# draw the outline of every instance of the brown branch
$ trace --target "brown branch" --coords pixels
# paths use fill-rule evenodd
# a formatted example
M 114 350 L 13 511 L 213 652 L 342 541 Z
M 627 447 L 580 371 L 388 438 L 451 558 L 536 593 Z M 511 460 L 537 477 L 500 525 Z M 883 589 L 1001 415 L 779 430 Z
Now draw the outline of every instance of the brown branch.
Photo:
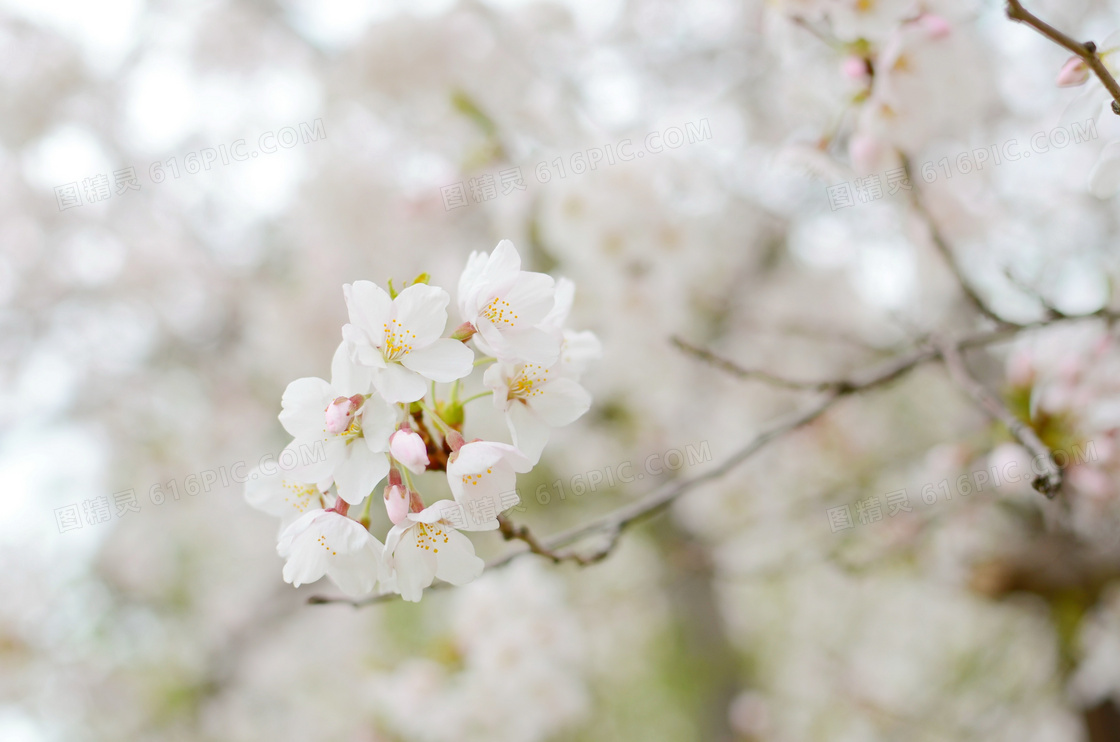
M 1019 0 L 1007 0 L 1006 14 L 1011 20 L 1023 23 L 1033 28 L 1039 33 L 1056 44 L 1066 49 L 1084 61 L 1097 77 L 1113 98 L 1112 109 L 1115 113 L 1120 114 L 1120 85 L 1108 70 L 1101 59 L 1095 43 L 1091 41 L 1079 42 L 1040 19 L 1025 9 Z
M 673 336 L 670 341 L 681 350 L 732 375 L 742 379 L 756 379 L 775 386 L 789 389 L 805 391 L 825 391 L 839 386 L 842 382 L 832 381 L 813 382 L 793 380 L 778 376 L 765 371 L 745 368 L 732 361 L 719 356 L 708 350 L 694 345 L 677 336 Z
M 1024 331 L 1049 326 L 1053 324 L 1099 318 L 1114 322 L 1120 319 L 1119 314 L 1103 309 L 1090 315 L 1043 320 L 1023 325 L 1002 327 L 970 334 L 951 342 L 928 344 L 839 382 L 823 392 L 819 399 L 805 409 L 771 425 L 717 466 L 693 477 L 670 482 L 631 504 L 564 532 L 545 538 L 534 537 L 524 526 L 518 527 L 513 538 L 527 543 L 529 548 L 514 550 L 487 563 L 486 569 L 498 568 L 527 553 L 536 553 L 554 561 L 566 560 L 581 561 L 558 549 L 598 534 L 608 534 L 608 545 L 581 559 L 588 563 L 601 560 L 611 553 L 623 530 L 657 514 L 678 498 L 704 484 L 722 478 L 773 441 L 816 420 L 844 397 L 886 386 L 919 366 L 943 357 L 948 347 L 950 358 L 966 349 L 984 347 L 1013 338 Z M 356 601 L 343 598 L 313 596 L 307 600 L 312 604 L 343 603 L 358 607 L 395 600 L 399 597 L 392 592 Z M 427 589 L 443 589 L 447 583 L 437 582 Z M 1040 450 L 1048 451 L 1039 440 Z
M 952 344 L 943 344 L 939 349 L 951 379 L 991 417 L 1006 426 L 1012 435 L 1036 458 L 1044 461 L 1045 473 L 1038 476 L 1031 482 L 1034 489 L 1051 499 L 1060 491 L 1063 478 L 1061 470 L 1053 461 L 1052 452 L 1039 438 L 1033 429 L 1012 413 L 1000 399 L 989 391 L 969 373 L 958 347 Z
M 913 209 L 919 215 L 927 229 L 934 246 L 950 269 L 963 293 L 977 311 L 1001 325 L 1013 324 L 1004 319 L 991 310 L 966 276 L 951 247 L 928 210 L 920 194 L 919 186 L 913 176 L 910 160 L 902 154 L 902 163 L 908 179 L 913 184 L 910 193 Z

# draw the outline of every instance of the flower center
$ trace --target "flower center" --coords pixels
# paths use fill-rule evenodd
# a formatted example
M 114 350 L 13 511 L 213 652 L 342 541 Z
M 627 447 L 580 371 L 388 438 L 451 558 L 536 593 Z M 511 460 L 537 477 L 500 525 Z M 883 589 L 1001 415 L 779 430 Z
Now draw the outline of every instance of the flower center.
M 538 387 L 548 381 L 549 371 L 537 364 L 526 363 L 509 385 L 509 397 L 516 399 L 526 399 L 530 397 L 540 395 L 542 391 Z
M 481 474 L 469 474 L 462 477 L 463 484 L 468 485 L 477 486 L 481 481 L 484 475 L 480 473 Z M 486 474 L 492 474 L 492 468 L 487 468 Z
M 417 336 L 408 330 L 397 319 L 393 319 L 383 325 L 385 338 L 382 350 L 385 361 L 395 361 L 407 355 L 414 347 L 410 344 Z
M 448 543 L 448 536 L 442 527 L 437 524 L 432 524 L 418 523 L 419 534 L 417 538 L 417 546 L 425 550 L 432 550 L 434 553 L 438 553 L 438 547 L 440 543 Z
M 495 325 L 509 329 L 515 327 L 515 320 L 519 319 L 519 315 L 515 314 L 510 304 L 499 297 L 495 297 L 481 311 L 480 315 Z
M 319 504 L 318 491 L 314 485 L 288 482 L 286 480 L 282 482 L 282 487 L 290 493 L 284 497 L 284 501 L 296 509 L 300 513 L 306 512 L 313 502 Z

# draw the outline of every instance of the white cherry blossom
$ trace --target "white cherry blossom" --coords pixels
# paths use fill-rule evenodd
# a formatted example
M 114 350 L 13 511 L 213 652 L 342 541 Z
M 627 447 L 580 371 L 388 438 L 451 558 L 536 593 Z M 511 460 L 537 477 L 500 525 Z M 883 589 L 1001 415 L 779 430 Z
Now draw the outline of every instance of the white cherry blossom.
M 490 254 L 479 252 L 472 253 L 460 279 L 458 302 L 463 319 L 477 330 L 475 340 L 481 351 L 505 360 L 521 360 L 551 365 L 559 355 L 560 337 L 555 329 L 539 325 L 554 307 L 555 281 L 546 274 L 521 271 L 521 258 L 510 240 L 502 240 Z
M 327 502 L 326 496 L 317 484 L 302 482 L 276 467 L 267 473 L 262 467 L 257 467 L 249 472 L 244 491 L 246 501 L 254 508 L 273 516 L 280 518 L 280 532 L 307 512 L 322 510 Z
M 462 520 L 457 520 L 463 530 L 492 530 L 498 528 L 497 515 L 517 502 L 516 487 L 516 474 L 530 472 L 533 462 L 523 452 L 508 444 L 488 441 L 476 441 L 463 444 L 449 459 L 446 472 L 448 482 L 455 500 L 464 512 Z
M 419 602 L 425 589 L 437 578 L 454 585 L 462 585 L 471 582 L 483 572 L 484 561 L 476 556 L 472 542 L 443 518 L 445 508 L 457 506 L 449 500 L 441 500 L 419 512 L 409 513 L 389 531 L 380 563 L 380 579 L 384 590 L 398 592 L 405 601 Z
M 318 580 L 327 574 L 343 592 L 352 597 L 361 597 L 373 591 L 378 575 L 383 545 L 357 522 L 333 510 L 317 510 L 306 513 L 294 522 L 281 534 L 277 549 L 279 554 L 287 560 L 283 570 L 283 579 L 295 587 Z
M 324 489 L 333 481 L 340 498 L 351 504 L 359 504 L 385 476 L 389 468 L 387 454 L 390 435 L 396 426 L 396 411 L 377 394 L 370 394 L 370 370 L 352 362 L 343 343 L 336 350 L 332 363 L 332 382 L 313 377 L 294 380 L 283 393 L 280 422 L 294 438 L 281 457 L 297 462 L 297 466 L 289 473 L 294 477 L 317 483 Z M 340 428 L 343 420 L 349 420 L 345 428 Z
M 425 396 L 428 381 L 447 383 L 467 376 L 472 370 L 473 352 L 461 341 L 441 337 L 446 325 L 449 296 L 443 289 L 425 284 L 417 284 L 407 287 L 394 298 L 374 283 L 367 281 L 358 281 L 343 288 L 351 322 L 343 327 L 343 337 L 349 344 L 354 360 L 372 369 L 372 383 L 389 403 L 413 402 Z
M 505 418 L 514 444 L 533 464 L 538 461 L 549 438 L 551 428 L 568 425 L 584 414 L 590 408 L 591 396 L 575 379 L 562 374 L 562 363 L 556 371 L 528 363 L 514 364 L 499 362 L 489 367 L 484 375 L 484 384 L 492 390 L 495 407 L 505 413 Z

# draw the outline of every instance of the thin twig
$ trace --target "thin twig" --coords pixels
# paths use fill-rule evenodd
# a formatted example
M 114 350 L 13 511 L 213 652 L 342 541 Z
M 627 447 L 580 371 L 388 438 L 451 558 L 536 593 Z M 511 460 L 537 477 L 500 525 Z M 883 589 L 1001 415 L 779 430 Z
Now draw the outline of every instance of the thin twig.
M 805 391 L 824 391 L 835 387 L 841 382 L 833 381 L 826 381 L 816 382 L 792 380 L 765 371 L 745 368 L 734 362 L 717 355 L 710 351 L 694 345 L 677 336 L 673 336 L 670 341 L 680 349 L 732 375 L 742 379 L 757 379 L 771 385 L 789 389 Z
M 1014 338 L 1023 332 L 1065 322 L 1104 319 L 1110 323 L 1120 320 L 1120 315 L 1105 308 L 1090 315 L 1052 319 L 976 332 L 947 343 L 925 345 L 835 384 L 804 410 L 774 423 L 715 467 L 693 477 L 669 482 L 637 501 L 574 528 L 546 538 L 532 536 L 524 526 L 518 527 L 538 546 L 535 552 L 555 561 L 557 550 L 598 534 L 608 534 L 609 544 L 583 560 L 599 561 L 612 551 L 623 530 L 660 512 L 678 498 L 704 484 L 724 477 L 771 442 L 816 420 L 845 396 L 886 386 L 919 366 L 942 357 L 947 346 L 958 354 L 965 349 L 985 347 Z M 394 600 L 400 597 L 392 592 L 356 601 L 344 598 L 313 596 L 307 601 L 312 604 L 342 603 L 360 607 Z M 535 551 L 530 547 L 511 551 L 487 563 L 486 569 L 498 568 L 525 554 Z M 427 589 L 443 589 L 447 583 L 437 582 Z M 568 559 L 566 552 L 557 555 Z M 528 542 L 518 534 L 517 540 Z
M 1120 85 L 1104 64 L 1095 43 L 1091 41 L 1079 42 L 1026 10 L 1019 0 L 1007 0 L 1006 14 L 1011 20 L 1023 23 L 1033 28 L 1040 34 L 1079 57 L 1094 73 L 1113 98 L 1112 109 L 1115 113 L 1120 114 Z
M 1042 459 L 1045 472 L 1034 479 L 1031 486 L 1051 500 L 1060 490 L 1063 478 L 1061 469 L 1054 463 L 1052 452 L 1039 438 L 1033 429 L 1012 413 L 1000 399 L 989 391 L 970 374 L 956 345 L 947 343 L 940 346 L 940 352 L 950 376 L 959 387 L 990 416 L 1007 427 L 1010 432 L 1037 460 Z
M 909 159 L 903 154 L 902 159 L 905 172 L 912 185 L 910 192 L 911 202 L 915 212 L 920 216 L 928 231 L 934 246 L 940 254 L 953 274 L 960 288 L 974 308 L 985 316 L 1002 325 L 1012 324 L 991 310 L 966 276 L 951 247 L 928 210 L 913 175 Z

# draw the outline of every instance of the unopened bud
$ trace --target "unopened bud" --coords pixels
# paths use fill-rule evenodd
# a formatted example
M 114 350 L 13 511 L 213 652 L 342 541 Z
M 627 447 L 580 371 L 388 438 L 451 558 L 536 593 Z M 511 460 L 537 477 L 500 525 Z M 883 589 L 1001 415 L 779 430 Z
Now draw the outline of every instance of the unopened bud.
M 918 19 L 919 24 L 924 28 L 931 38 L 938 39 L 948 36 L 952 30 L 952 25 L 943 17 L 935 14 L 927 13 L 923 13 Z
M 465 440 L 461 434 L 454 430 L 449 430 L 445 436 L 445 440 L 452 452 L 457 453 L 460 448 L 465 444 Z
M 403 486 L 397 485 L 389 486 L 384 489 L 384 498 L 386 510 L 390 521 L 395 525 L 403 521 L 409 511 L 410 499 L 408 492 Z
M 1079 57 L 1073 56 L 1064 64 L 1059 73 L 1056 80 L 1057 85 L 1061 87 L 1071 87 L 1081 85 L 1088 81 L 1090 73 L 1088 67 L 1084 61 Z
M 853 55 L 845 58 L 842 64 L 842 71 L 845 76 L 854 81 L 861 81 L 866 79 L 870 73 L 866 59 L 859 56 Z
M 390 436 L 390 452 L 393 457 L 410 471 L 416 474 L 422 474 L 430 463 L 425 442 L 418 434 L 405 425 Z
M 458 327 L 457 327 L 450 337 L 453 339 L 461 341 L 465 343 L 476 333 L 476 328 L 469 322 L 465 322 Z
M 354 415 L 364 402 L 364 396 L 356 394 L 350 397 L 338 397 L 327 408 L 325 414 L 326 432 L 333 434 L 340 434 L 346 431 L 352 422 Z

